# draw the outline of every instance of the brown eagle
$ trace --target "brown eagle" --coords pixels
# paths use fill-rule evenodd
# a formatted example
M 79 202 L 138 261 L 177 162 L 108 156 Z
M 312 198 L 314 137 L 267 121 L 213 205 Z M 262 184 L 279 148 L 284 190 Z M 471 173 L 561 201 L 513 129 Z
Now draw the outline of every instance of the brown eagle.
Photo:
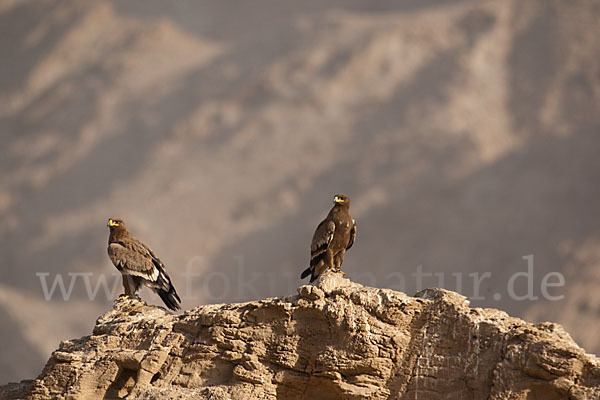
M 337 272 L 339 271 L 344 260 L 345 251 L 351 248 L 356 237 L 357 229 L 355 221 L 351 216 L 349 212 L 350 200 L 346 195 L 338 194 L 333 197 L 334 205 L 327 216 L 318 226 L 313 236 L 311 247 L 311 255 L 310 266 L 301 273 L 301 280 L 311 274 L 310 282 L 312 282 L 321 274 L 329 268 Z
M 124 222 L 118 218 L 110 218 L 107 224 L 110 230 L 108 245 L 108 255 L 114 265 L 122 274 L 125 295 L 132 297 L 142 284 L 150 288 L 159 295 L 167 307 L 172 310 L 178 310 L 181 301 L 161 260 L 145 245 L 128 232 Z

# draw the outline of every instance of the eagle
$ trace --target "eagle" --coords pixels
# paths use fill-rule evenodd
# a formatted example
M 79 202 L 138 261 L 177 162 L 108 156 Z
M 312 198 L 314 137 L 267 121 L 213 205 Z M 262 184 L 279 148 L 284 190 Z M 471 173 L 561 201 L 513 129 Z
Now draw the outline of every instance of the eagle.
M 180 309 L 179 305 L 181 301 L 162 262 L 149 247 L 142 243 L 127 231 L 125 223 L 119 218 L 109 218 L 107 225 L 110 231 L 108 242 L 108 255 L 114 265 L 122 274 L 125 296 L 133 296 L 142 284 L 150 288 L 158 294 L 168 308 L 175 311 Z
M 334 205 L 325 219 L 318 225 L 312 239 L 310 266 L 301 273 L 301 280 L 311 274 L 310 282 L 313 282 L 317 277 L 329 268 L 338 273 L 344 260 L 345 252 L 353 246 L 356 237 L 357 229 L 356 223 L 349 213 L 350 199 L 348 196 L 341 194 L 336 194 L 333 199 Z

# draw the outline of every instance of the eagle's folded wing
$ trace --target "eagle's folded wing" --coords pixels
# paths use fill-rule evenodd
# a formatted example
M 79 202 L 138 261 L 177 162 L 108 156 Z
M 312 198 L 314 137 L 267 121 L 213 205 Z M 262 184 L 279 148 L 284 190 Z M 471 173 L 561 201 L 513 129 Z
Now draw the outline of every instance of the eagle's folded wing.
M 108 247 L 108 253 L 110 258 L 113 263 L 123 274 L 141 277 L 149 281 L 154 282 L 158 279 L 160 272 L 155 264 L 152 252 L 142 244 L 136 241 L 130 240 L 110 243 Z
M 353 245 L 356 237 L 357 231 L 357 226 L 355 221 L 353 218 L 352 223 L 353 221 L 353 225 L 350 232 L 350 236 L 348 244 L 346 248 L 346 250 L 350 249 Z
M 330 244 L 333 239 L 335 230 L 335 223 L 330 220 L 323 220 L 319 225 L 314 233 L 311 245 L 311 259 L 314 259 L 318 257 L 323 253 L 326 252 Z

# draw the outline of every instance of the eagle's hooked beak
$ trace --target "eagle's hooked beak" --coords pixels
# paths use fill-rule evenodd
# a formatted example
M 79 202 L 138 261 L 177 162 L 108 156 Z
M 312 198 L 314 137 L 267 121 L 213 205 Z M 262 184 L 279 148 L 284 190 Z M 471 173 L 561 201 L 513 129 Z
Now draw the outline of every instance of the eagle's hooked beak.
M 344 201 L 343 199 L 337 196 L 334 197 L 334 202 L 337 203 L 343 203 Z
M 117 221 L 116 223 L 113 219 L 109 219 L 107 225 L 108 227 L 112 227 L 117 226 L 119 225 Z

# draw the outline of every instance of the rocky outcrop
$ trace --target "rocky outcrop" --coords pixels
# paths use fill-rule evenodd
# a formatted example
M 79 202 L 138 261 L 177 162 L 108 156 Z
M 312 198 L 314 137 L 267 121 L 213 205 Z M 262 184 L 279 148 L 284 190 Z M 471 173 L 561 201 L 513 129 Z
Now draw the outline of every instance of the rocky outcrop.
M 315 285 L 301 286 L 295 296 L 235 304 L 206 305 L 175 315 L 135 299 L 118 299 L 112 310 L 99 318 L 92 334 L 79 339 L 62 342 L 36 380 L 5 386 L 0 393 L 5 398 L 58 399 L 77 398 L 94 399 L 128 397 L 134 399 L 388 399 L 600 399 L 600 359 L 584 352 L 559 325 L 548 323 L 533 325 L 494 309 L 470 308 L 466 298 L 456 293 L 438 289 L 427 289 L 412 297 L 391 290 L 370 288 L 354 283 L 336 274 L 327 274 Z

